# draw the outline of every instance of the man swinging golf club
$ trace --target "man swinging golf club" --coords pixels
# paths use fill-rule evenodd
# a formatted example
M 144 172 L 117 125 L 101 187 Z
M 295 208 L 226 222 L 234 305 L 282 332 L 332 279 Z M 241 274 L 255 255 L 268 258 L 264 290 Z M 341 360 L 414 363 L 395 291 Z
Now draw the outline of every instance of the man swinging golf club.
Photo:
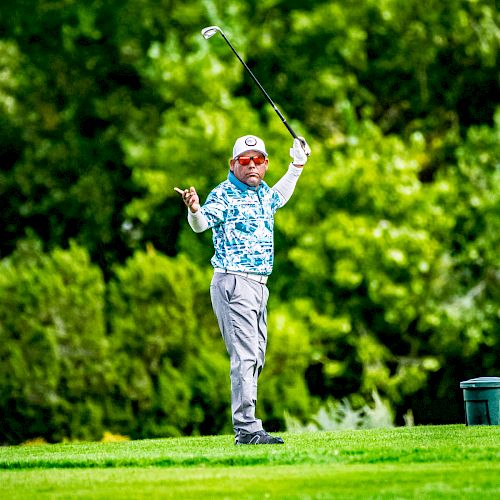
M 267 341 L 267 304 L 269 292 L 265 283 L 272 271 L 274 250 L 273 235 L 274 215 L 290 198 L 311 150 L 302 137 L 294 139 L 290 153 L 293 159 L 286 173 L 272 188 L 263 180 L 269 165 L 268 154 L 263 140 L 251 134 L 236 139 L 229 165 L 230 171 L 227 179 L 212 190 L 202 207 L 194 186 L 183 190 L 176 188 L 188 208 L 188 221 L 193 230 L 199 233 L 211 227 L 215 252 L 211 260 L 214 270 L 210 289 L 212 304 L 230 359 L 232 418 L 235 434 L 235 444 L 283 444 L 283 439 L 268 434 L 263 428 L 261 420 L 256 418 L 257 382 L 264 365 Z

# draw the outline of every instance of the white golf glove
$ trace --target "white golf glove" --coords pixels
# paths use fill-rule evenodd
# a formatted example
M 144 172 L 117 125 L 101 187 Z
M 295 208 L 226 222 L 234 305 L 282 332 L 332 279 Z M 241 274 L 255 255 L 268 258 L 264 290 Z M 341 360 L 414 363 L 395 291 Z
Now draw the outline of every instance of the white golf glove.
M 303 137 L 299 137 L 294 139 L 293 146 L 290 150 L 290 155 L 294 161 L 292 163 L 296 165 L 305 165 L 310 154 L 311 150 L 309 146 Z

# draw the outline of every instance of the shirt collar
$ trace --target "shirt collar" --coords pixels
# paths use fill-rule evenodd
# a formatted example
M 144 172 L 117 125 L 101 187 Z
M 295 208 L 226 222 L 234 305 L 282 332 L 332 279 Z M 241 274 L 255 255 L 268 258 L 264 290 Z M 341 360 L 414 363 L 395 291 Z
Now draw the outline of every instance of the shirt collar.
M 232 171 L 229 171 L 229 173 L 228 177 L 229 181 L 237 187 L 242 191 L 250 190 L 255 191 L 256 191 L 260 188 L 258 187 L 260 186 L 256 187 L 249 186 L 238 179 L 237 178 Z

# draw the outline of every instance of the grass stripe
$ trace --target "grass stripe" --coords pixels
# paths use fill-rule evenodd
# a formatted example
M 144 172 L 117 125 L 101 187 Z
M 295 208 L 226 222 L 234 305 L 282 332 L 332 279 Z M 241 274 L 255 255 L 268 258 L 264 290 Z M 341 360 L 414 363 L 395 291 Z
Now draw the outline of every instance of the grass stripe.
M 212 498 L 257 499 L 269 498 L 304 499 L 346 498 L 353 499 L 370 499 L 381 498 L 416 499 L 463 498 L 484 500 L 485 493 L 491 498 L 500 497 L 500 466 L 496 464 L 476 464 L 463 467 L 460 463 L 448 464 L 408 464 L 392 465 L 382 464 L 273 466 L 162 468 L 153 467 L 104 469 L 4 471 L 0 473 L 1 488 L 4 498 L 14 499 L 94 498 L 98 499 L 143 498 L 148 500 L 177 498 L 188 499 Z
M 233 466 L 321 464 L 369 464 L 457 462 L 500 462 L 500 427 L 477 426 L 471 427 L 456 425 L 403 428 L 294 434 L 283 434 L 287 444 L 279 446 L 261 446 L 235 447 L 231 436 L 219 436 L 192 438 L 178 438 L 112 443 L 87 443 L 8 447 L 0 448 L 0 469 L 65 468 L 156 467 Z

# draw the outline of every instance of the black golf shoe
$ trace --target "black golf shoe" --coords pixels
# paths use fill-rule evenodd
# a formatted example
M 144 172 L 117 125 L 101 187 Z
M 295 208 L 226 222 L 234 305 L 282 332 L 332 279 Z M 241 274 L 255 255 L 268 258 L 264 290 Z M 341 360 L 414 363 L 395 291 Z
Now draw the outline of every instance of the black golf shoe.
M 277 437 L 273 437 L 263 430 L 252 433 L 247 432 L 243 430 L 239 430 L 235 438 L 235 445 L 242 445 L 247 444 L 251 445 L 262 444 L 284 444 L 283 438 Z

